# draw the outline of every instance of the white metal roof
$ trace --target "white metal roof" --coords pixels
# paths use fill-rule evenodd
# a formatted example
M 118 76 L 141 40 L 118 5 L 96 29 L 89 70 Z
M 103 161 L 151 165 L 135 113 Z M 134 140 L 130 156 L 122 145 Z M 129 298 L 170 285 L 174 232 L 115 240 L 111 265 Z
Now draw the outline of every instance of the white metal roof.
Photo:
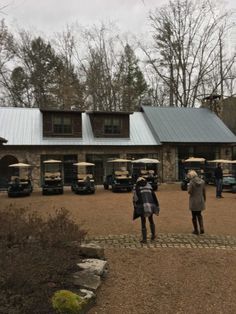
M 15 145 L 47 145 L 45 146 L 54 145 L 86 145 L 95 146 L 99 145 L 106 146 L 145 146 L 160 145 L 160 143 L 156 141 L 144 118 L 143 112 L 135 112 L 130 115 L 130 138 L 95 138 L 91 126 L 89 116 L 87 113 L 82 113 L 82 138 L 73 138 L 43 137 L 42 122 L 42 114 L 38 108 L 26 108 L 4 107 L 0 107 L 0 135 L 8 140 L 7 144 L 4 146 Z

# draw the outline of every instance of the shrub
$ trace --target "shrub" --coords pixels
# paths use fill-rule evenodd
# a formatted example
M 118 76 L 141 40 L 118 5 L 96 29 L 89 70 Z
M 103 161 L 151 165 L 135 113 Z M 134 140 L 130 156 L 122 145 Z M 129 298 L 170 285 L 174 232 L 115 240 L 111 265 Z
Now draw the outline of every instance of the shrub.
M 50 302 L 50 298 L 54 291 L 60 289 L 71 288 L 67 279 L 71 273 L 78 270 L 76 265 L 80 259 L 78 242 L 83 240 L 85 233 L 71 218 L 68 211 L 65 209 L 56 210 L 54 215 L 44 219 L 36 213 L 30 213 L 28 208 L 18 209 L 10 207 L 0 212 L 0 276 L 0 313 L 19 314 L 25 313 L 46 314 L 55 313 Z
M 76 314 L 80 313 L 80 311 L 85 303 L 85 301 L 78 295 L 70 291 L 66 290 L 62 290 L 55 292 L 55 293 L 52 298 L 52 300 L 53 308 L 58 312 L 64 314 Z

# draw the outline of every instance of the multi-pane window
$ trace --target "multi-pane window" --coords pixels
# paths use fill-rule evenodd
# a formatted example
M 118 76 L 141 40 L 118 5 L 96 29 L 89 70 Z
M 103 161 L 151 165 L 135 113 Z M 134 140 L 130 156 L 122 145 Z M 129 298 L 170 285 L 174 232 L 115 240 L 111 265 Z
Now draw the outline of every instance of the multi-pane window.
M 118 118 L 106 118 L 104 122 L 104 134 L 120 134 L 121 132 L 121 120 Z
M 54 116 L 53 119 L 53 132 L 56 134 L 72 134 L 72 121 L 71 117 L 58 116 Z

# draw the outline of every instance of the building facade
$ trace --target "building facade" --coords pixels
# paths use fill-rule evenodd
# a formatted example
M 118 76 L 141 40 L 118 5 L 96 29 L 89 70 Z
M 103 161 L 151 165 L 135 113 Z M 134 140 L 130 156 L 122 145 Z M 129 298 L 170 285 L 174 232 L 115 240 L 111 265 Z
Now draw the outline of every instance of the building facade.
M 121 158 L 136 159 L 145 157 L 150 158 L 156 158 L 160 160 L 159 169 L 159 177 L 161 182 L 171 182 L 180 180 L 181 160 L 193 156 L 200 156 L 207 159 L 222 158 L 230 159 L 232 155 L 232 148 L 236 141 L 235 136 L 218 117 L 207 109 L 179 108 L 166 108 L 143 106 L 141 112 L 90 112 L 47 110 L 40 110 L 36 108 L 16 108 L 4 107 L 0 108 L 0 134 L 9 141 L 0 147 L 0 184 L 6 184 L 12 174 L 12 170 L 8 166 L 13 163 L 20 162 L 32 164 L 32 178 L 35 187 L 40 187 L 42 180 L 42 162 L 51 158 L 61 160 L 63 165 L 63 177 L 65 185 L 70 185 L 73 174 L 73 163 L 83 161 L 93 162 L 95 166 L 95 176 L 98 184 L 102 184 L 105 176 L 111 172 L 111 164 L 106 161 L 112 158 Z

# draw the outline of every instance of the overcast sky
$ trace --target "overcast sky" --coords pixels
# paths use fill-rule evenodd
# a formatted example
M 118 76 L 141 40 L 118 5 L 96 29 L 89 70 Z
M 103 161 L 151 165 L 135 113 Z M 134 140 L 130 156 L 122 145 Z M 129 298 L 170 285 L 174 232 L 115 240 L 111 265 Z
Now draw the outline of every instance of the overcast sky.
M 102 22 L 115 22 L 122 31 L 135 33 L 144 32 L 148 24 L 147 17 L 149 11 L 160 5 L 169 2 L 166 0 L 0 0 L 1 7 L 6 6 L 4 9 L 4 14 L 0 15 L 6 20 L 7 25 L 30 30 L 40 31 L 51 34 L 65 29 L 65 25 L 70 25 L 75 22 L 85 26 Z M 236 7 L 236 0 L 226 0 L 232 8 Z

